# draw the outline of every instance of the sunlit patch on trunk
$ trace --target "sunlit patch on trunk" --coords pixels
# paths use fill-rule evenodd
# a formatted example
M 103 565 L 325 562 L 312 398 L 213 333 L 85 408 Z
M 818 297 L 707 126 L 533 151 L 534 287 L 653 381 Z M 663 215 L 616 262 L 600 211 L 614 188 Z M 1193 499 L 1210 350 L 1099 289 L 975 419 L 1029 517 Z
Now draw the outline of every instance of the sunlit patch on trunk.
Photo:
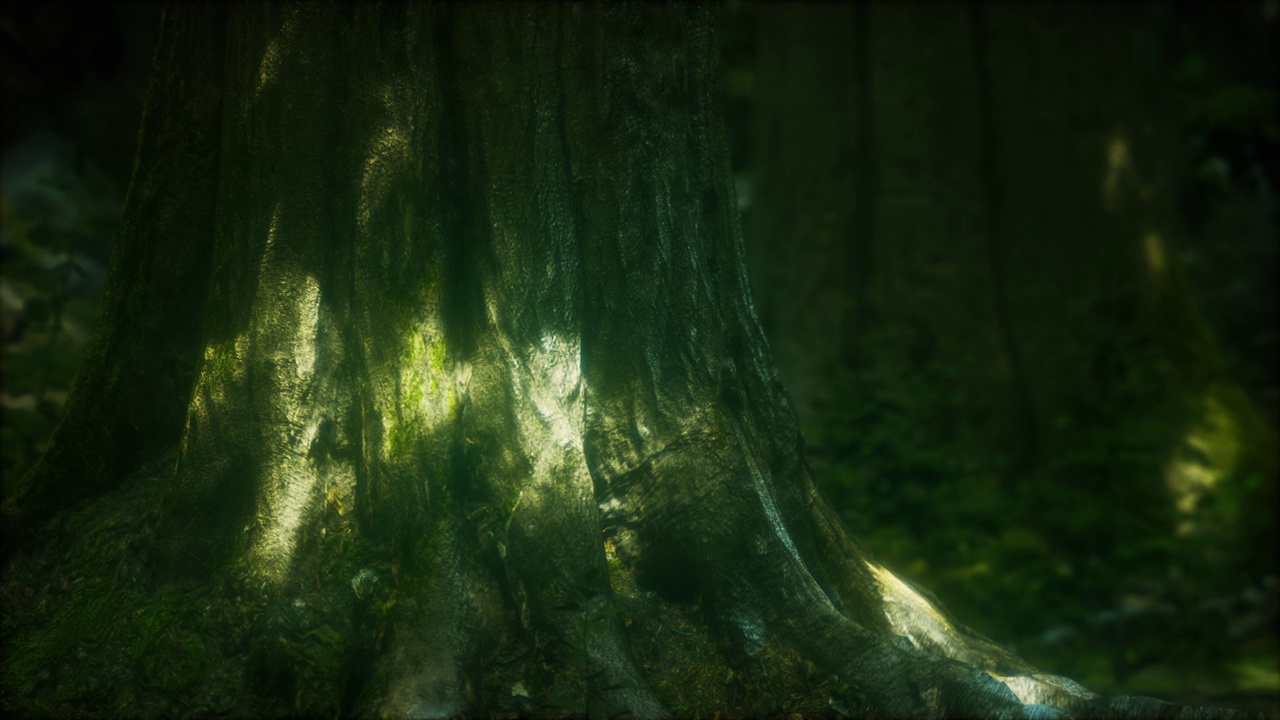
M 290 337 L 283 339 L 288 346 L 289 354 L 270 363 L 267 378 L 285 418 L 279 426 L 281 434 L 270 442 L 271 451 L 265 464 L 256 521 L 258 526 L 250 556 L 254 565 L 266 575 L 277 580 L 283 579 L 292 561 L 300 525 L 312 504 L 320 501 L 325 495 L 317 490 L 321 480 L 317 468 L 309 456 L 322 420 L 316 396 L 319 383 L 315 377 L 320 309 L 320 289 L 314 277 L 305 276 L 297 284 L 298 290 L 287 315 L 298 319 Z
M 908 638 L 916 648 L 958 659 L 964 659 L 970 652 L 958 640 L 957 630 L 936 608 L 900 579 L 881 566 L 867 563 L 881 587 L 881 594 L 884 599 L 884 610 L 894 629 Z

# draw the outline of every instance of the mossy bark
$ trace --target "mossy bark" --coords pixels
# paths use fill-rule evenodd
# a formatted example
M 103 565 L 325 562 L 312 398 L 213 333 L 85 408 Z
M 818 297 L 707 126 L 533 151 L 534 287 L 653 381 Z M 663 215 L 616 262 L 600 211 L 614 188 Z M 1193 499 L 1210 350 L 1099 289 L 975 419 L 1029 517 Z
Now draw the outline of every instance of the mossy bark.
M 5 582 L 6 704 L 25 713 L 379 714 L 425 718 L 475 714 L 761 714 L 777 710 L 885 715 L 1053 715 L 1035 702 L 1105 714 L 1110 706 L 1071 682 L 1043 675 L 960 625 L 867 557 L 810 484 L 798 430 L 751 306 L 716 95 L 716 39 L 709 7 L 684 5 L 364 4 L 235 5 L 224 11 L 181 4 L 166 11 L 156 80 L 110 296 L 146 297 L 142 304 L 108 303 L 98 352 L 79 384 L 70 415 L 50 454 L 5 509 L 15 534 Z M 114 422 L 168 377 L 184 412 L 158 412 L 128 431 L 148 440 L 143 463 L 77 443 L 77 427 Z M 176 356 L 195 369 L 193 380 L 149 366 L 171 332 L 185 338 Z M 131 386 L 98 385 L 114 351 L 138 355 Z M 131 262 L 131 251 L 163 255 L 177 247 L 199 260 L 186 275 L 163 263 Z M 129 334 L 140 311 L 171 313 L 149 334 Z

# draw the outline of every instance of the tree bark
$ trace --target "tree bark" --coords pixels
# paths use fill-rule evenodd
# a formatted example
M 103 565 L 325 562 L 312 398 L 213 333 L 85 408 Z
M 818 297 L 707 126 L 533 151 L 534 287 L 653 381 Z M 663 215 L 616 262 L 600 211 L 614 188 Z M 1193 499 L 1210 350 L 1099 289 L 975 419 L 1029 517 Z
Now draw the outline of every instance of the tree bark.
M 751 307 L 716 90 L 716 38 L 709 8 L 683 5 L 238 5 L 225 8 L 177 4 L 166 11 L 156 73 L 99 340 L 50 452 L 6 506 L 13 551 L 5 582 L 6 704 L 22 712 L 299 714 L 446 717 L 468 714 L 691 714 L 838 711 L 881 716 L 1055 716 L 1058 711 L 1173 716 L 1169 706 L 1133 700 L 1110 704 L 1069 681 L 1042 674 L 964 627 L 875 563 L 843 529 L 810 481 L 797 425 Z

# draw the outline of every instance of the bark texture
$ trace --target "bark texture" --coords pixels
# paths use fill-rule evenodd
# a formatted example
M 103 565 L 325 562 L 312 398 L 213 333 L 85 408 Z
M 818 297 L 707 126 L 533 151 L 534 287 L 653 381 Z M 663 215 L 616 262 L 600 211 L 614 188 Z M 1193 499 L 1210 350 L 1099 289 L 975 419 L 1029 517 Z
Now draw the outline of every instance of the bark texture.
M 17 654 L 5 666 L 7 700 L 15 709 L 439 717 L 467 714 L 750 714 L 793 709 L 880 715 L 1057 716 L 1058 710 L 1172 716 L 1168 706 L 1137 701 L 1113 706 L 1067 680 L 1044 675 L 960 625 L 866 556 L 811 485 L 796 423 L 751 306 L 722 128 L 716 106 L 716 40 L 709 8 L 694 5 L 376 4 L 170 7 L 99 345 L 47 460 L 5 509 L 12 527 L 37 533 L 9 562 L 15 578 L 72 577 L 36 592 L 7 581 L 6 621 Z M 816 678 L 790 700 L 752 698 L 730 678 L 796 675 Z M 168 381 L 179 399 L 131 423 L 119 420 Z M 155 367 L 171 354 L 194 378 Z

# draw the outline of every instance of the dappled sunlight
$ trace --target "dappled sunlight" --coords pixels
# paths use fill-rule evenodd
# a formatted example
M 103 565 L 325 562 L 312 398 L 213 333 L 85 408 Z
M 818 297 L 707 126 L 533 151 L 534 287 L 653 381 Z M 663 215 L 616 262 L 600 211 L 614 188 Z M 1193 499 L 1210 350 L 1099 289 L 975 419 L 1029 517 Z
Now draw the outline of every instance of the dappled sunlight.
M 314 278 L 307 276 L 302 286 L 298 304 L 298 329 L 292 340 L 292 356 L 295 360 L 296 374 L 299 381 L 308 381 L 314 373 L 317 349 L 316 344 L 320 305 L 319 298 L 319 288 Z
M 1114 211 L 1119 204 L 1121 182 L 1125 173 L 1131 169 L 1131 161 L 1128 141 L 1121 132 L 1116 132 L 1107 143 L 1106 156 L 1106 169 L 1102 187 L 1104 206 L 1109 210 Z
M 963 657 L 966 651 L 962 643 L 958 642 L 956 629 L 934 606 L 892 573 L 881 566 L 868 562 L 868 566 L 877 580 L 884 601 L 885 615 L 897 633 L 906 636 L 916 648 L 945 655 L 954 658 Z
M 356 213 L 357 224 L 363 236 L 367 236 L 374 231 L 371 223 L 377 209 L 383 206 L 390 188 L 391 178 L 401 176 L 402 168 L 398 167 L 413 157 L 409 140 L 397 116 L 396 95 L 389 84 L 380 89 L 383 108 L 391 119 L 371 137 L 366 153 L 360 181 L 360 193 Z
M 261 572 L 277 581 L 283 580 L 293 557 L 300 525 L 306 511 L 316 499 L 320 475 L 309 455 L 323 419 L 317 409 L 317 403 L 307 398 L 315 392 L 315 375 L 320 308 L 320 289 L 315 279 L 308 275 L 284 286 L 299 288 L 288 300 L 290 307 L 286 310 L 284 298 L 273 298 L 281 313 L 297 319 L 285 341 L 293 363 L 272 363 L 268 368 L 269 380 L 279 397 L 279 408 L 285 416 L 283 424 L 270 423 L 283 429 L 280 436 L 266 442 L 270 450 L 263 468 L 265 477 L 261 487 L 256 520 L 258 531 L 248 554 Z M 267 328 L 254 328 L 265 333 Z
M 1222 396 L 1223 389 L 1215 383 L 1205 391 L 1201 401 L 1201 411 L 1183 439 L 1183 448 L 1165 468 L 1165 479 L 1179 516 L 1176 531 L 1178 535 L 1189 535 L 1198 528 L 1197 516 L 1202 501 L 1213 489 L 1237 470 L 1242 453 L 1241 428 L 1237 418 Z
M 203 361 L 187 411 L 187 417 L 179 447 L 180 456 L 185 456 L 192 438 L 192 433 L 196 420 L 207 416 L 228 402 L 228 389 L 242 383 L 246 376 L 248 345 L 248 332 L 242 332 L 233 341 L 206 345 L 203 354 Z
M 274 36 L 270 39 L 259 63 L 257 72 L 254 99 L 258 100 L 265 89 L 280 73 L 280 64 L 281 46 L 293 39 L 297 31 L 297 8 L 288 8 L 279 28 Z
M 468 362 L 455 363 L 450 360 L 442 328 L 432 317 L 416 322 L 403 341 L 403 362 L 398 363 L 397 395 L 384 394 L 379 399 L 380 414 L 383 427 L 383 456 L 396 461 L 412 456 L 415 446 L 425 438 L 431 436 L 452 417 L 470 381 L 471 368 Z
M 776 538 L 787 551 L 791 560 L 802 566 L 804 562 L 783 520 L 766 474 L 768 470 L 761 467 L 754 455 L 747 449 L 751 447 L 738 424 L 734 423 L 733 426 L 739 448 L 742 448 L 747 463 L 753 486 L 771 530 Z
M 581 361 L 578 341 L 565 340 L 554 335 L 545 335 L 538 346 L 527 354 L 525 363 L 513 362 L 512 369 L 513 382 L 525 389 L 544 423 L 547 439 L 555 446 L 573 448 L 581 452 L 583 425 Z
M 519 435 L 519 447 L 533 467 L 529 482 L 521 483 L 515 506 L 563 497 L 567 493 L 590 488 L 590 478 L 583 453 L 584 410 L 584 379 L 581 373 L 581 355 L 578 341 L 549 334 L 542 337 L 538 345 L 520 349 L 512 348 L 505 340 L 511 384 L 516 395 L 528 399 L 528 404 L 514 409 Z
M 1097 698 L 1096 694 L 1070 679 L 1057 676 L 1040 674 L 1005 676 L 994 673 L 989 673 L 1008 688 L 1024 704 L 1055 704 L 1054 700 L 1064 694 L 1083 698 Z
M 1143 247 L 1148 268 L 1152 276 L 1158 281 L 1162 281 L 1167 272 L 1167 255 L 1161 235 L 1153 231 L 1148 231 L 1143 237 Z
M 255 89 L 255 96 L 260 96 L 267 85 L 276 75 L 280 42 L 279 38 L 272 38 L 268 43 L 267 47 L 260 61 L 257 76 L 257 83 Z
M 303 454 L 284 452 L 263 473 L 269 478 L 264 483 L 257 516 L 259 532 L 249 553 L 258 568 L 278 581 L 283 579 L 293 557 L 299 530 L 304 513 L 313 502 L 319 478 L 315 469 Z M 305 427 L 294 438 L 282 438 L 287 442 L 291 440 L 295 450 L 302 450 L 315 440 L 319 424 L 313 423 Z
M 259 278 L 269 277 L 268 270 L 273 258 L 275 246 L 279 233 L 281 210 L 281 204 L 277 201 L 274 205 L 267 231 L 265 243 L 262 254 L 259 260 Z M 253 304 L 257 305 L 261 296 L 261 285 L 256 296 Z
M 1116 128 L 1107 142 L 1104 163 L 1105 167 L 1101 190 L 1104 209 L 1109 212 L 1119 211 L 1125 197 L 1123 191 L 1127 188 L 1135 193 L 1139 199 L 1149 200 L 1155 192 L 1140 177 L 1134 162 L 1131 145 L 1123 129 Z
M 467 362 L 452 362 L 434 302 L 426 301 L 427 310 L 408 324 L 396 347 L 400 361 L 393 364 L 394 381 L 389 385 L 376 382 L 372 386 L 376 411 L 382 428 L 380 456 L 393 463 L 412 462 L 425 438 L 433 436 L 454 414 L 470 380 L 471 368 Z M 364 244 L 382 249 L 384 263 L 389 262 L 388 249 L 409 241 L 413 233 L 414 214 L 412 206 L 394 207 L 392 191 L 393 178 L 402 177 L 414 155 L 406 130 L 405 113 L 392 82 L 382 82 L 379 89 L 380 111 L 372 131 L 362 142 L 364 157 L 355 212 L 358 234 Z M 377 235 L 389 231 L 384 222 L 389 215 L 402 217 L 404 237 L 388 243 Z M 389 232 L 400 233 L 402 228 L 392 227 Z M 427 493 L 428 484 L 423 481 L 422 492 Z

